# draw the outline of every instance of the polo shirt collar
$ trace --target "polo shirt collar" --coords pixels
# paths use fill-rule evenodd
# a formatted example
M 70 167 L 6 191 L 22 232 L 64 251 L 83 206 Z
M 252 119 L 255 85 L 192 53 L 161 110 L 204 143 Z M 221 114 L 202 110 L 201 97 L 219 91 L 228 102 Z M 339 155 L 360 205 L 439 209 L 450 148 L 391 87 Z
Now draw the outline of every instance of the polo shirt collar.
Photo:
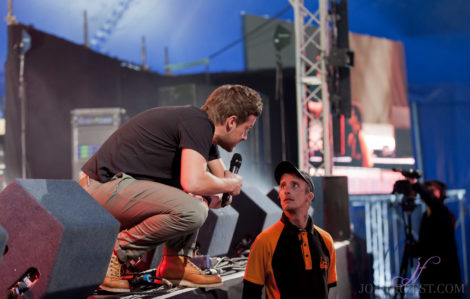
M 289 231 L 297 233 L 302 231 L 306 231 L 311 233 L 312 235 L 314 231 L 314 229 L 313 220 L 309 214 L 308 216 L 307 225 L 305 229 L 306 230 L 300 229 L 291 223 L 285 213 L 282 213 L 281 221 L 285 226 L 285 228 Z

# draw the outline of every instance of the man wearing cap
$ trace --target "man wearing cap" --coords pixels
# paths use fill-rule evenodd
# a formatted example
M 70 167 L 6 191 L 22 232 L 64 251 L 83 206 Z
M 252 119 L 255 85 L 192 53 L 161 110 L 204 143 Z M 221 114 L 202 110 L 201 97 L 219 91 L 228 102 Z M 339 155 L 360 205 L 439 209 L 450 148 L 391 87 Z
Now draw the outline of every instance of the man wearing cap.
M 261 298 L 262 288 L 265 287 L 266 298 L 328 298 L 329 288 L 335 286 L 337 281 L 336 270 L 335 251 L 332 238 L 329 233 L 314 225 L 312 219 L 307 213 L 314 196 L 314 185 L 310 177 L 306 172 L 298 170 L 294 165 L 287 161 L 283 161 L 275 168 L 275 178 L 279 186 L 279 196 L 283 214 L 279 221 L 258 235 L 251 248 L 245 273 L 244 279 L 243 298 Z

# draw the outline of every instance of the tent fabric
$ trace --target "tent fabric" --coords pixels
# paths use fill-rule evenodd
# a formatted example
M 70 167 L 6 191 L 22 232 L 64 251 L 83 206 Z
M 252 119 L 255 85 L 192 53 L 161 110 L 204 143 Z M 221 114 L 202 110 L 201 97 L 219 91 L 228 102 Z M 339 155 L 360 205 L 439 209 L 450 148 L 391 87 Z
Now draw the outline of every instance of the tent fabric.
M 416 107 L 416 114 L 411 114 L 412 120 L 413 132 L 417 129 L 418 133 L 414 138 L 415 153 L 421 153 L 423 180 L 437 179 L 446 183 L 449 189 L 466 189 L 466 194 L 463 204 L 463 214 L 459 214 L 459 209 L 455 209 L 455 201 L 453 212 L 458 220 L 456 235 L 459 248 L 459 262 L 464 263 L 461 244 L 463 244 L 461 228 L 465 228 L 467 237 L 470 224 L 470 217 L 465 211 L 469 210 L 470 196 L 470 155 L 468 155 L 468 146 L 470 142 L 470 84 L 460 83 L 442 83 L 438 84 L 410 84 L 408 91 L 410 104 Z M 464 268 L 462 263 L 462 279 L 468 278 L 470 272 L 464 273 Z M 470 249 L 470 239 L 466 238 L 465 246 Z
M 423 165 L 423 174 L 425 179 L 437 179 L 446 182 L 449 188 L 457 189 L 464 188 L 469 192 L 470 188 L 470 155 L 468 155 L 468 146 L 470 142 L 470 85 L 462 83 L 452 83 L 454 84 L 409 85 L 409 101 L 417 106 L 417 118 L 413 123 L 417 122 L 419 133 L 419 142 L 421 149 Z

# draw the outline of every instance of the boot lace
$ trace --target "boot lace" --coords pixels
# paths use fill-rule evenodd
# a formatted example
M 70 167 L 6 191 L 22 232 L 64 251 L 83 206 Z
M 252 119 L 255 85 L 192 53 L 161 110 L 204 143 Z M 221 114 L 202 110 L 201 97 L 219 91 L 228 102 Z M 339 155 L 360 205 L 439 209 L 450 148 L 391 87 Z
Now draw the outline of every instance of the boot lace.
M 120 278 L 121 276 L 121 264 L 118 259 L 116 255 L 113 254 L 111 258 L 110 265 L 108 269 L 108 276 L 111 277 L 116 278 Z
M 203 274 L 203 271 L 196 265 L 191 261 L 189 257 L 185 257 L 185 260 L 186 262 L 190 267 L 195 269 L 198 273 Z

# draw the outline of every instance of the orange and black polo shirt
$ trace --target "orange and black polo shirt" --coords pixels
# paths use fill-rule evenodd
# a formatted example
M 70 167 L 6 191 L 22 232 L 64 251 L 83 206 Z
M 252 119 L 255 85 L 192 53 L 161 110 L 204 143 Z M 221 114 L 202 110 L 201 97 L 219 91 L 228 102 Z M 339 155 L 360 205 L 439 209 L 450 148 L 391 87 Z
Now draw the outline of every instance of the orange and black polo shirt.
M 251 248 L 245 273 L 244 279 L 252 283 L 265 286 L 267 298 L 328 298 L 328 288 L 336 285 L 337 278 L 336 269 L 335 251 L 333 241 L 329 233 L 314 225 L 310 216 L 305 230 L 301 230 L 290 223 L 284 213 L 279 221 L 264 231 L 257 237 Z

